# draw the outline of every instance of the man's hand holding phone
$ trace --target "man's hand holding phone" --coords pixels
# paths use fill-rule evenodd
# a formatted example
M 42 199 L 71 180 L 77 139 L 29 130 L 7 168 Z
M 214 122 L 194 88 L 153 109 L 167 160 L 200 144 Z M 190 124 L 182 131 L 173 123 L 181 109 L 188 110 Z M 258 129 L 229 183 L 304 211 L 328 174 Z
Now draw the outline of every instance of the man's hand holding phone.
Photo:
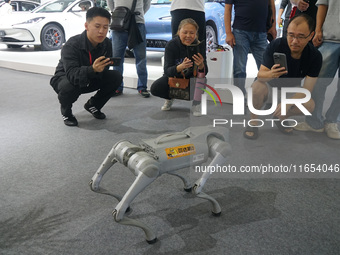
M 101 56 L 97 58 L 93 63 L 92 67 L 95 73 L 96 72 L 103 72 L 106 66 L 110 65 L 111 61 L 110 58 L 106 58 L 105 56 Z
M 287 64 L 286 55 L 283 53 L 274 52 L 273 56 L 274 62 L 274 64 L 271 69 L 273 77 L 273 78 L 277 78 L 283 75 L 288 73 L 288 69 Z
M 270 70 L 271 74 L 272 74 L 271 77 L 274 78 L 278 78 L 283 75 L 288 73 L 288 71 L 284 68 L 286 67 L 281 67 L 280 64 L 274 64 Z
M 100 72 L 104 71 L 105 67 L 109 65 L 112 66 L 119 66 L 120 64 L 121 58 L 117 57 L 106 58 L 105 56 L 100 56 L 102 57 L 97 58 L 94 62 L 92 66 L 93 66 L 93 70 L 96 72 Z

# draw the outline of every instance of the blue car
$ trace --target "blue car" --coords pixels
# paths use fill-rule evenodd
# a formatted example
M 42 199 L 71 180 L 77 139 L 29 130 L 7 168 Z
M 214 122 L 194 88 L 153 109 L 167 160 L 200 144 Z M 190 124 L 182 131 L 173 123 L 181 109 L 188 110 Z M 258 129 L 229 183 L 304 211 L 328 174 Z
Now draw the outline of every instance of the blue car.
M 145 15 L 146 28 L 147 50 L 152 51 L 164 51 L 166 43 L 172 38 L 171 27 L 171 17 L 170 12 L 171 0 L 152 0 L 150 9 L 148 11 Z M 215 43 L 220 44 L 225 44 L 226 37 L 224 23 L 224 0 L 205 0 L 206 33 L 207 47 L 213 47 Z

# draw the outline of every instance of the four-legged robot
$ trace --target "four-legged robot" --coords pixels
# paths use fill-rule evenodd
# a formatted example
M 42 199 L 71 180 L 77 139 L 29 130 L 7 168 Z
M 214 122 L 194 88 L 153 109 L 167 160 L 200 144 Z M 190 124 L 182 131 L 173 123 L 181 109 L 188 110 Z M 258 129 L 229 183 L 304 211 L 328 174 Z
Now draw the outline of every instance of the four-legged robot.
M 187 129 L 182 132 L 162 135 L 155 139 L 149 139 L 141 140 L 139 146 L 124 140 L 115 144 L 91 180 L 90 185 L 92 191 L 109 195 L 115 197 L 119 202 L 112 214 L 115 221 L 121 224 L 135 226 L 141 228 L 145 232 L 147 243 L 155 243 L 157 239 L 153 231 L 145 224 L 137 220 L 129 218 L 124 214 L 130 210 L 129 207 L 134 198 L 140 193 L 159 176 L 165 173 L 171 174 L 180 177 L 184 183 L 184 189 L 189 192 L 191 191 L 197 196 L 211 202 L 213 215 L 219 216 L 221 212 L 221 208 L 216 200 L 210 196 L 202 192 L 202 188 L 209 177 L 211 173 L 207 171 L 192 185 L 182 176 L 173 173 L 173 171 L 192 166 L 201 164 L 205 162 L 210 158 L 212 159 L 208 167 L 220 165 L 221 166 L 225 164 L 228 156 L 231 152 L 231 148 L 228 142 L 228 129 L 224 127 L 216 127 L 207 126 L 203 127 L 192 127 Z M 115 162 L 120 162 L 130 169 L 136 177 L 136 179 L 122 198 L 99 187 L 101 180 L 103 176 Z

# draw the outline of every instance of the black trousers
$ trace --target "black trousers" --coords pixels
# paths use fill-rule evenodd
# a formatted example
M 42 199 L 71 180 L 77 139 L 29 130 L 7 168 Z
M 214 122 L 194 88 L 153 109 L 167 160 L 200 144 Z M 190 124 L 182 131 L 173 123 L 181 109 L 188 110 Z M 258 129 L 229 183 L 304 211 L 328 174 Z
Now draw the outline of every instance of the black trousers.
M 169 92 L 168 77 L 164 75 L 162 77 L 154 81 L 152 85 L 151 86 L 150 91 L 153 96 L 161 97 L 162 98 L 170 100 L 169 94 Z
M 87 87 L 80 88 L 73 85 L 69 82 L 66 76 L 62 76 L 52 82 L 51 85 L 58 95 L 58 98 L 61 105 L 61 115 L 68 116 L 72 115 L 72 106 L 74 102 L 78 99 L 81 94 L 97 91 L 97 93 L 89 99 L 90 104 L 100 110 L 113 95 L 115 91 L 120 85 L 122 81 L 122 76 L 118 71 L 110 70 L 105 70 L 101 79 L 92 79 Z
M 206 58 L 206 30 L 205 17 L 205 13 L 203 12 L 193 10 L 183 9 L 176 9 L 178 10 L 171 11 L 172 21 L 171 19 L 172 37 L 173 37 L 177 34 L 178 28 L 179 25 L 182 20 L 187 18 L 191 18 L 196 21 L 199 27 L 198 34 L 198 40 L 202 42 L 200 45 L 200 52 L 204 58 L 205 60 Z

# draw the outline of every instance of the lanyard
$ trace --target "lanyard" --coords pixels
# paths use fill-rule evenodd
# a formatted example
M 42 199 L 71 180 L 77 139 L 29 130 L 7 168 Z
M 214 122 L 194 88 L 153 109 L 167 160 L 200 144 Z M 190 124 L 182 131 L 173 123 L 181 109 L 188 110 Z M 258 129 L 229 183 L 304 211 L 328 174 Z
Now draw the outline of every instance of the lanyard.
M 90 52 L 91 51 L 88 51 L 89 55 L 90 66 L 91 64 L 92 66 L 92 56 Z

